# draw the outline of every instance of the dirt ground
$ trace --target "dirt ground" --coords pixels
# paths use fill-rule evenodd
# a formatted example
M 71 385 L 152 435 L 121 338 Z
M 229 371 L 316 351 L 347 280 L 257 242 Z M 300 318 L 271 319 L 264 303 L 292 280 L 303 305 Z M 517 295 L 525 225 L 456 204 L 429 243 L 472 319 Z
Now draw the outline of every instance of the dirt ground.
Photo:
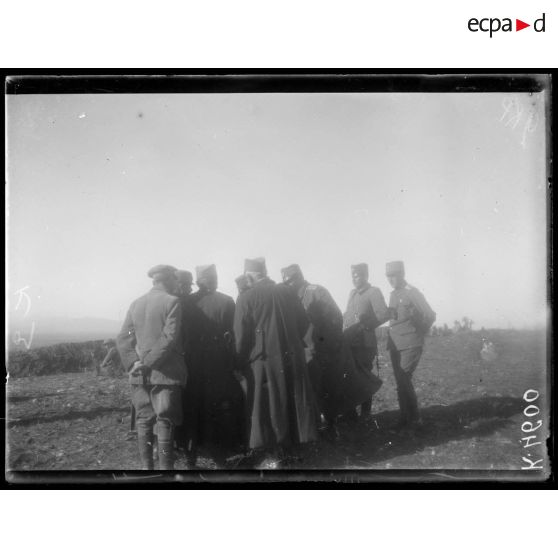
M 374 399 L 373 416 L 362 424 L 339 423 L 340 439 L 332 442 L 324 434 L 320 441 L 306 446 L 302 452 L 302 459 L 291 467 L 299 469 L 427 469 L 518 470 L 528 465 L 524 457 L 535 461 L 542 458 L 545 468 L 549 466 L 544 444 L 524 448 L 522 425 L 524 421 L 542 419 L 544 425 L 532 434 L 543 443 L 548 432 L 548 396 L 545 334 L 540 332 L 493 331 L 485 334 L 494 342 L 499 356 L 488 368 L 480 361 L 481 334 L 477 332 L 429 338 L 420 364 L 415 374 L 415 383 L 425 425 L 418 433 L 404 434 L 395 429 L 398 405 L 393 377 L 386 351 L 382 348 L 380 376 L 385 383 Z M 136 440 L 127 440 L 130 419 L 129 390 L 126 377 L 114 378 L 98 377 L 92 372 L 77 372 L 47 376 L 12 379 L 8 382 L 7 421 L 7 469 L 14 471 L 82 470 L 87 471 L 138 469 Z M 525 390 L 538 390 L 541 395 L 534 403 L 542 411 L 536 416 L 527 419 L 523 413 L 528 404 L 523 399 Z M 208 457 L 198 458 L 197 468 L 212 469 L 216 466 Z M 237 455 L 228 460 L 230 468 L 243 468 L 244 461 Z M 185 460 L 180 454 L 175 468 L 185 468 Z

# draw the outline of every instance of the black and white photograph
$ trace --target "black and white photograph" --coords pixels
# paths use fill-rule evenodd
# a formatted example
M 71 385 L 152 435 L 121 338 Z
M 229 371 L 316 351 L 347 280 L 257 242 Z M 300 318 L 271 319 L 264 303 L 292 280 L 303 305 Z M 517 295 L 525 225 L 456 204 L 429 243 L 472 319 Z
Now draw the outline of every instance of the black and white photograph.
M 230 74 L 167 76 L 11 76 L 5 82 L 6 135 L 6 480 L 14 484 L 57 479 L 86 483 L 91 476 L 117 483 L 125 477 L 146 484 L 163 480 L 200 483 L 212 478 L 232 483 L 309 480 L 351 482 L 473 481 L 544 482 L 551 476 L 551 209 L 551 76 L 544 74 Z

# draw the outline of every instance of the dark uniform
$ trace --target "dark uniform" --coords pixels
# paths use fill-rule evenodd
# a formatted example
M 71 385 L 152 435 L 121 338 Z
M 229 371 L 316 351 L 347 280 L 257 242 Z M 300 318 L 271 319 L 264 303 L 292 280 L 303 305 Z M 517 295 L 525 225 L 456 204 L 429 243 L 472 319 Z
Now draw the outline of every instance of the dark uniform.
M 401 413 L 401 424 L 415 423 L 419 418 L 417 398 L 412 382 L 412 377 L 421 358 L 425 337 L 435 320 L 436 315 L 418 289 L 403 281 L 403 286 L 392 291 L 390 298 L 389 306 L 392 317 L 389 323 L 389 332 L 388 345 L 398 392 L 398 396 Z M 390 262 L 387 267 L 387 273 L 403 269 L 403 262 Z
M 303 278 L 302 271 L 296 263 L 281 270 L 284 282 L 294 288 L 305 310 L 309 323 L 304 339 L 306 360 L 311 381 L 320 408 L 330 427 L 337 415 L 343 413 L 361 402 L 359 398 L 362 391 L 362 385 L 354 386 L 354 368 L 346 357 L 343 345 L 343 315 L 327 289 L 319 285 L 311 284 Z
M 279 449 L 316 439 L 318 414 L 306 366 L 303 341 L 308 325 L 303 307 L 287 285 L 278 285 L 265 276 L 238 297 L 234 326 L 237 352 L 241 368 L 249 366 L 250 372 L 248 379 L 248 403 L 251 420 L 249 442 L 249 448 Z M 247 260 L 245 270 L 265 273 L 265 263 L 260 260 Z
M 154 286 L 148 293 L 133 302 L 128 312 L 120 333 L 117 338 L 117 345 L 124 368 L 130 372 L 130 382 L 132 386 L 132 402 L 135 409 L 138 434 L 138 441 L 142 463 L 145 468 L 153 468 L 153 425 L 157 424 L 158 445 L 161 468 L 168 469 L 173 467 L 173 444 L 174 428 L 182 422 L 181 391 L 187 380 L 187 371 L 183 359 L 180 335 L 181 327 L 181 308 L 178 298 L 168 293 L 163 287 Z M 161 276 L 174 273 L 175 269 L 170 266 L 157 266 L 148 272 L 149 277 Z M 137 373 L 134 367 L 138 362 L 141 367 Z
M 200 290 L 190 296 L 191 300 L 196 309 L 193 315 L 193 327 L 196 331 L 195 369 L 199 371 L 200 385 L 192 389 L 192 393 L 201 391 L 198 415 L 199 425 L 198 432 L 200 445 L 206 448 L 219 464 L 225 459 L 226 455 L 239 450 L 245 439 L 245 423 L 244 398 L 241 386 L 234 375 L 235 363 L 233 328 L 235 308 L 234 300 L 229 296 L 216 291 L 208 291 L 200 286 Z
M 201 357 L 200 352 L 200 329 L 204 319 L 203 315 L 194 302 L 191 294 L 179 296 L 182 310 L 182 346 L 185 362 L 188 372 L 188 380 L 183 391 L 183 424 L 177 429 L 176 436 L 177 444 L 184 449 L 190 466 L 194 466 L 196 460 L 200 426 L 200 415 L 202 395 L 202 377 L 200 366 Z
M 378 350 L 375 329 L 388 319 L 388 313 L 384 298 L 379 288 L 366 283 L 361 289 L 353 289 L 350 293 L 346 311 L 343 317 L 343 332 L 346 343 L 350 349 L 356 367 L 360 374 L 361 378 L 366 378 L 368 385 L 365 401 L 368 402 L 374 394 L 381 386 L 381 381 L 372 372 L 375 358 L 378 354 Z

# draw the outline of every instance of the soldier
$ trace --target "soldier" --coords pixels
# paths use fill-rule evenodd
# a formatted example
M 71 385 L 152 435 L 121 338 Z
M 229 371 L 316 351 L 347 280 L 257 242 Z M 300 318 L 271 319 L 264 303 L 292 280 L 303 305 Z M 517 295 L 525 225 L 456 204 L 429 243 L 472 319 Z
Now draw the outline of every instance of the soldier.
M 281 270 L 283 282 L 295 291 L 303 306 L 310 324 L 304 338 L 306 360 L 309 374 L 320 409 L 326 421 L 328 432 L 336 437 L 335 419 L 339 410 L 339 393 L 343 379 L 343 371 L 340 365 L 339 355 L 341 354 L 343 338 L 343 315 L 328 291 L 320 285 L 311 284 L 305 280 L 302 271 L 296 263 Z
M 425 336 L 434 322 L 436 315 L 426 301 L 424 297 L 417 289 L 406 282 L 403 261 L 394 261 L 386 264 L 386 276 L 393 290 L 390 296 L 389 308 L 390 316 L 388 346 L 396 382 L 401 416 L 399 426 L 406 427 L 420 424 L 417 398 L 412 382 L 412 377 L 421 357 Z
M 369 272 L 367 263 L 361 263 L 351 266 L 353 284 L 355 288 L 350 293 L 346 311 L 343 318 L 344 337 L 350 348 L 355 364 L 361 375 L 369 380 L 369 386 L 366 399 L 361 406 L 361 419 L 371 414 L 372 397 L 382 385 L 381 380 L 372 373 L 375 358 L 378 354 L 377 342 L 375 329 L 388 319 L 388 313 L 384 298 L 379 288 L 372 286 L 369 282 Z
M 122 369 L 122 364 L 116 348 L 116 342 L 112 339 L 105 339 L 102 346 L 108 351 L 98 368 L 98 374 L 114 377 L 121 373 Z
M 148 271 L 148 275 L 153 281 L 153 289 L 132 303 L 117 339 L 117 344 L 121 359 L 129 375 L 132 388 L 132 401 L 136 414 L 139 449 L 142 467 L 146 469 L 154 469 L 153 457 L 154 425 L 157 426 L 159 464 L 161 469 L 169 470 L 174 468 L 174 457 L 173 444 L 174 428 L 182 423 L 182 408 L 181 397 L 182 387 L 186 384 L 187 372 L 181 353 L 181 310 L 178 298 L 171 293 L 176 292 L 175 268 L 167 265 L 158 265 Z
M 197 310 L 193 326 L 197 329 L 198 363 L 201 381 L 200 422 L 200 444 L 205 446 L 219 466 L 225 466 L 226 455 L 240 448 L 245 438 L 245 416 L 242 388 L 233 373 L 235 369 L 235 359 L 233 333 L 233 327 L 235 304 L 231 297 L 217 291 L 218 279 L 215 265 L 196 266 L 197 283 L 199 290 L 190 297 Z
M 182 345 L 185 363 L 188 373 L 188 380 L 183 392 L 183 423 L 176 431 L 175 437 L 177 445 L 185 450 L 187 463 L 189 468 L 194 468 L 196 464 L 197 451 L 200 423 L 201 378 L 199 360 L 200 360 L 199 351 L 200 342 L 199 337 L 199 329 L 195 326 L 203 321 L 198 317 L 201 312 L 194 303 L 191 295 L 193 282 L 193 277 L 191 272 L 184 270 L 177 270 L 175 274 L 178 284 L 177 295 L 180 300 L 182 311 Z
M 259 466 L 276 465 L 276 460 L 285 456 L 285 452 L 300 443 L 315 440 L 317 435 L 317 412 L 305 360 L 303 340 L 308 326 L 303 306 L 286 285 L 277 285 L 268 278 L 264 259 L 245 260 L 245 272 L 251 287 L 239 296 L 235 313 L 234 329 L 240 369 L 249 369 L 248 380 L 248 406 L 251 419 L 249 441 L 249 448 L 269 454 Z

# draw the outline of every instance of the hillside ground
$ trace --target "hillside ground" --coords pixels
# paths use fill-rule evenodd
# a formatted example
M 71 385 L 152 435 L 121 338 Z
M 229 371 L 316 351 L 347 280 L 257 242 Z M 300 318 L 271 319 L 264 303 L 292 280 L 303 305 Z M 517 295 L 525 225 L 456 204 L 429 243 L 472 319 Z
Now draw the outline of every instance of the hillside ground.
M 291 466 L 298 469 L 431 469 L 518 470 L 527 465 L 526 457 L 549 467 L 544 441 L 548 433 L 548 407 L 549 389 L 546 358 L 546 335 L 541 332 L 492 331 L 485 334 L 494 342 L 499 356 L 495 363 L 485 367 L 480 358 L 481 334 L 476 332 L 429 338 L 414 380 L 425 424 L 419 433 L 405 434 L 395 430 L 398 406 L 392 371 L 386 351 L 382 347 L 380 376 L 385 383 L 374 399 L 373 417 L 361 424 L 339 423 L 340 439 L 335 441 L 325 438 L 302 449 L 302 459 Z M 76 372 L 55 375 L 10 379 L 8 385 L 7 468 L 14 471 L 63 470 L 82 471 L 129 470 L 138 468 L 136 441 L 127 439 L 130 418 L 129 389 L 126 377 L 113 378 L 99 377 L 92 372 Z M 541 444 L 524 448 L 522 423 L 543 419 L 542 427 L 532 433 Z M 541 394 L 533 403 L 541 410 L 537 416 L 526 418 L 524 412 L 528 404 L 523 398 L 525 390 L 535 390 Z M 196 466 L 202 469 L 216 468 L 211 459 L 201 456 Z M 240 456 L 232 456 L 228 467 L 242 469 L 245 462 Z M 177 469 L 185 467 L 184 457 L 179 454 Z

